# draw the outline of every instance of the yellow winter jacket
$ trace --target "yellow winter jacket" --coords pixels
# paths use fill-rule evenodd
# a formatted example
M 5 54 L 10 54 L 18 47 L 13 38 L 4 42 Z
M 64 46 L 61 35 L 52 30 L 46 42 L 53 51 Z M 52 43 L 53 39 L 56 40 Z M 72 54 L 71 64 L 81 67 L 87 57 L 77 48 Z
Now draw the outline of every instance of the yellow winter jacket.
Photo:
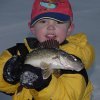
M 0 56 L 0 91 L 3 92 L 10 94 L 12 94 L 13 100 L 90 100 L 91 95 L 93 88 L 93 87 L 90 81 L 89 81 L 87 85 L 86 84 L 84 77 L 80 74 L 64 74 L 57 78 L 53 75 L 52 74 L 52 79 L 48 86 L 39 92 L 33 89 L 29 89 L 23 88 L 21 92 L 19 93 L 17 93 L 17 90 L 20 84 L 19 83 L 15 85 L 10 84 L 6 82 L 3 78 L 3 70 L 4 66 L 8 59 L 9 59 L 13 56 L 12 55 L 8 50 L 5 50 Z M 71 54 L 73 54 L 77 56 L 81 59 L 84 64 L 86 69 L 87 69 L 92 66 L 90 65 L 93 63 L 94 57 L 94 51 L 91 45 L 88 43 L 86 35 L 82 33 L 78 33 L 80 34 L 77 34 L 67 37 L 68 43 L 60 46 L 61 49 Z M 28 42 L 29 41 L 25 39 L 25 44 L 29 51 L 33 50 L 32 49 Z

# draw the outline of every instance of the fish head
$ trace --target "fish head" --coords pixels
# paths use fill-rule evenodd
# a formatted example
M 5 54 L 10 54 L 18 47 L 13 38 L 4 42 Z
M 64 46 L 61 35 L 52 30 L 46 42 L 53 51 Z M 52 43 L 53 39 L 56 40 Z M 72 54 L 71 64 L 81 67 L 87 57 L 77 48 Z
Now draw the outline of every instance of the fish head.
M 79 71 L 79 69 L 85 68 L 84 67 L 84 65 L 81 59 L 78 57 L 74 55 L 70 55 L 72 59 L 72 64 L 74 67 L 75 68 Z
M 79 71 L 83 68 L 84 68 L 84 64 L 82 63 L 81 59 L 74 55 L 68 53 L 61 50 L 60 50 L 58 54 L 58 60 L 57 61 L 60 66 L 61 70 L 62 69 L 74 70 Z

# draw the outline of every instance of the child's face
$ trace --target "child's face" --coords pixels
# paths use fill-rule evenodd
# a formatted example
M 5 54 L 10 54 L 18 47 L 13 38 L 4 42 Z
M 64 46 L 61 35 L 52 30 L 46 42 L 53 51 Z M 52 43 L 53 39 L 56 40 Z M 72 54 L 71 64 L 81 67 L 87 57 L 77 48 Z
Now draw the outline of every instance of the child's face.
M 44 42 L 44 41 L 52 39 L 56 40 L 60 43 L 62 43 L 69 34 L 68 30 L 69 30 L 70 25 L 70 21 L 66 22 L 67 23 L 58 22 L 54 20 L 50 19 L 42 19 L 36 23 L 32 28 L 31 26 L 31 31 L 37 38 L 40 42 Z

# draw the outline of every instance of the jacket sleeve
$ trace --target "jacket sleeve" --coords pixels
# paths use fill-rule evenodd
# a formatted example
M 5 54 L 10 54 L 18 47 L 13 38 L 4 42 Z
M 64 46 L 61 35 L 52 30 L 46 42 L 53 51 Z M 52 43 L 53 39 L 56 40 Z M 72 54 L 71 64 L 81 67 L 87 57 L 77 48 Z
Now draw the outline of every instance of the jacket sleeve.
M 3 69 L 5 64 L 12 56 L 12 54 L 7 50 L 5 50 L 5 52 L 4 50 L 0 56 L 0 91 L 8 94 L 13 94 L 17 88 L 18 86 L 18 84 L 14 85 L 7 83 L 3 78 Z M 14 53 L 13 51 L 12 53 Z

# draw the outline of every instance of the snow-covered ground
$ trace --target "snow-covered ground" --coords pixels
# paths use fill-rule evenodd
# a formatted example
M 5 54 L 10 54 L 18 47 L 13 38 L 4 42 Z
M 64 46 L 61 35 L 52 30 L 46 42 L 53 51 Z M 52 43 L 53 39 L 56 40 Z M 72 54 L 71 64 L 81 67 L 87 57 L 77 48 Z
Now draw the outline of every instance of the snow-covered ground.
M 71 4 L 72 2 L 72 6 L 74 13 L 74 18 L 75 28 L 74 33 L 83 32 L 85 32 L 86 33 L 91 44 L 94 46 L 96 55 L 95 61 L 92 67 L 88 72 L 90 78 L 94 86 L 93 99 L 94 100 L 100 100 L 100 75 L 99 77 L 100 71 L 100 66 L 99 68 L 100 62 L 100 53 L 99 55 L 100 49 L 100 25 L 99 27 L 100 21 L 100 0 L 70 0 Z M 0 52 L 5 49 L 12 46 L 17 42 L 23 42 L 24 37 L 29 36 L 31 35 L 28 27 L 28 22 L 30 18 L 32 4 L 33 2 L 33 0 L 0 0 Z M 0 93 L 0 100 L 11 100 L 11 97 L 6 95 L 2 93 Z

